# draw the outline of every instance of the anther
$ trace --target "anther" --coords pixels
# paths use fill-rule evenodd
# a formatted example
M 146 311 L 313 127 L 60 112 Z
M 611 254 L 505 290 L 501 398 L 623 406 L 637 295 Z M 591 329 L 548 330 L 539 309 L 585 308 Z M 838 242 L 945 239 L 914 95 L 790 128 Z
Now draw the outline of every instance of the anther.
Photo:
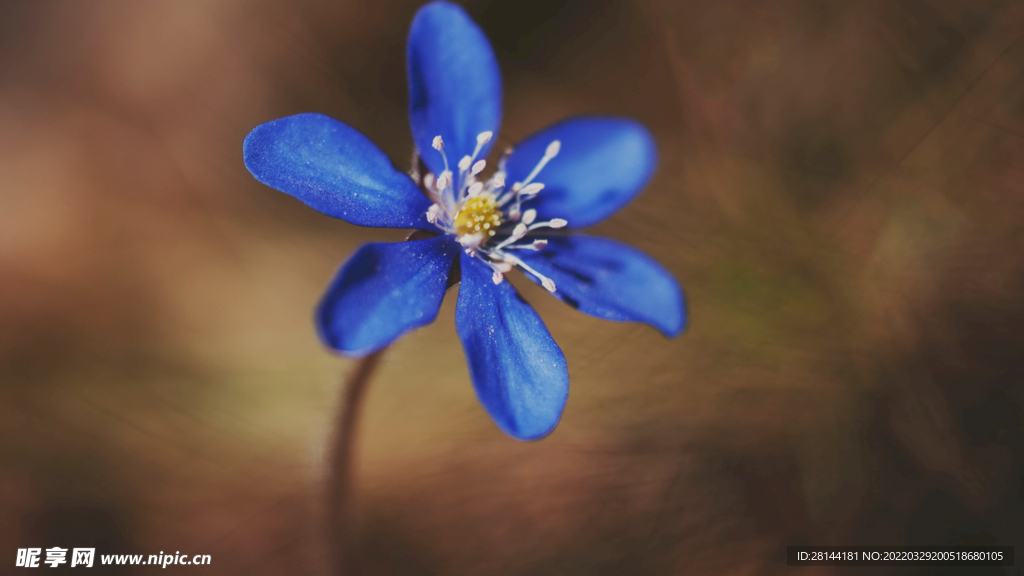
M 444 190 L 448 188 L 451 184 L 452 179 L 452 175 L 450 171 L 446 170 L 437 178 L 437 190 Z
M 438 218 L 440 211 L 440 206 L 436 203 L 431 205 L 426 214 L 428 222 L 432 224 L 437 224 Z
M 442 137 L 438 135 L 434 137 L 432 143 L 432 147 L 440 153 L 444 162 L 445 168 L 445 172 L 449 170 L 448 160 L 446 155 L 444 151 L 444 143 Z
M 477 135 L 477 144 L 481 146 L 486 145 L 491 139 L 494 133 L 490 131 L 486 131 Z
M 476 249 L 481 243 L 484 237 L 480 234 L 465 234 L 457 237 L 457 241 L 472 255 L 471 251 Z
M 475 176 L 482 172 L 486 165 L 486 160 L 478 160 L 472 167 L 471 174 Z

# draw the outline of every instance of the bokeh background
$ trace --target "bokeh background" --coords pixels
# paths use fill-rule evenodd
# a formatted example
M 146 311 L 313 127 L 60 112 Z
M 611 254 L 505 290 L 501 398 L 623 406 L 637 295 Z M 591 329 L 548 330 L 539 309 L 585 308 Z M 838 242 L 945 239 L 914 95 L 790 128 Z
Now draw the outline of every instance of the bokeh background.
M 593 231 L 641 247 L 675 273 L 687 292 L 691 325 L 682 337 L 669 341 L 645 326 L 603 322 L 581 315 L 521 278 L 513 278 L 566 352 L 571 378 L 569 406 L 556 433 L 539 443 L 522 444 L 499 433 L 475 399 L 453 325 L 454 290 L 435 324 L 404 338 L 387 353 L 367 398 L 357 454 L 358 556 L 366 575 L 493 575 L 1018 574 L 1024 555 L 1024 236 L 1024 4 L 1005 0 L 478 0 L 465 6 L 494 42 L 507 87 L 500 145 L 508 145 L 563 117 L 585 113 L 630 116 L 650 126 L 660 146 L 661 167 L 645 194 Z M 402 232 L 362 229 L 330 219 L 254 181 L 242 166 L 241 140 L 256 124 L 302 111 L 319 111 L 358 127 L 405 167 L 412 152 L 406 117 L 404 37 L 418 2 L 393 0 L 4 0 L 0 5 L 0 574 L 12 570 L 18 546 L 96 546 L 99 553 L 210 553 L 212 566 L 169 568 L 169 572 L 253 575 L 323 573 L 322 514 L 324 459 L 340 397 L 340 380 L 353 364 L 322 349 L 311 328 L 312 309 L 336 268 L 361 242 L 403 239 Z M 786 544 L 1000 544 L 1017 546 L 1017 569 L 790 568 L 783 565 Z

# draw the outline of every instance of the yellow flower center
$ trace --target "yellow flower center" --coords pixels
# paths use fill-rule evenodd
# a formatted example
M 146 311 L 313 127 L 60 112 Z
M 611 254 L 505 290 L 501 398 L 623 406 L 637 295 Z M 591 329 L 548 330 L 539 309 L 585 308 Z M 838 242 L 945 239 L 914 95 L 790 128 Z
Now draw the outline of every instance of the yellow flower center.
M 485 238 L 494 236 L 499 226 L 503 223 L 504 219 L 495 199 L 488 196 L 478 196 L 467 199 L 462 206 L 454 222 L 456 234 L 460 236 L 472 234 L 480 234 Z

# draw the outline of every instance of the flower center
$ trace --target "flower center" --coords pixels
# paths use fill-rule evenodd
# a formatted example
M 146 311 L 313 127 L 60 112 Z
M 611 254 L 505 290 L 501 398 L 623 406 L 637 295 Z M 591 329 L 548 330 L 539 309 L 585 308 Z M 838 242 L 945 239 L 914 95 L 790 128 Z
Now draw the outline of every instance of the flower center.
M 490 196 L 476 196 L 468 199 L 462 204 L 454 221 L 455 233 L 459 236 L 478 234 L 488 237 L 495 236 L 500 226 L 505 220 L 496 200 Z
M 487 264 L 493 271 L 492 279 L 497 284 L 502 282 L 504 273 L 517 266 L 536 277 L 551 292 L 555 291 L 555 282 L 539 273 L 513 253 L 517 250 L 542 250 L 548 243 L 542 238 L 527 242 L 523 239 L 536 229 L 565 227 L 568 221 L 558 218 L 536 223 L 537 211 L 533 209 L 523 209 L 523 204 L 531 200 L 544 189 L 544 185 L 534 180 L 546 164 L 559 153 L 561 144 L 556 140 L 549 144 L 544 155 L 526 178 L 506 189 L 504 165 L 510 151 L 506 151 L 499 163 L 497 172 L 487 181 L 479 181 L 478 177 L 486 166 L 486 161 L 476 159 L 484 145 L 490 141 L 493 133 L 485 132 L 478 135 L 476 148 L 472 156 L 465 156 L 459 161 L 457 176 L 450 170 L 441 136 L 434 137 L 433 148 L 439 152 L 444 160 L 445 170 L 439 175 L 428 173 L 423 178 L 423 186 L 434 202 L 427 211 L 427 220 L 446 233 L 454 235 L 467 254 Z

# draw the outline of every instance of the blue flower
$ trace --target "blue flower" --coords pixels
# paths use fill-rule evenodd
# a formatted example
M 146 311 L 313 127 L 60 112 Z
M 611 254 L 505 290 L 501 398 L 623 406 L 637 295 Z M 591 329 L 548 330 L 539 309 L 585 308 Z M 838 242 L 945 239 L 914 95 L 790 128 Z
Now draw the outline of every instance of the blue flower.
M 395 168 L 383 152 L 357 130 L 320 114 L 299 114 L 259 125 L 244 140 L 245 165 L 260 182 L 291 195 L 322 213 L 362 226 L 416 229 L 436 234 L 426 239 L 363 245 L 340 269 L 316 310 L 316 326 L 326 346 L 355 358 L 383 348 L 407 332 L 434 321 L 453 273 L 461 277 L 455 320 L 477 396 L 501 429 L 517 439 L 542 438 L 556 426 L 568 397 L 568 375 L 565 358 L 536 313 L 503 278 L 514 267 L 577 310 L 605 320 L 644 322 L 673 337 L 684 327 L 683 294 L 673 276 L 647 255 L 610 239 L 552 232 L 597 224 L 624 206 L 646 185 L 656 167 L 656 146 L 647 129 L 632 121 L 613 118 L 579 118 L 566 120 L 539 132 L 502 155 L 491 178 L 481 176 L 501 117 L 501 79 L 495 56 L 484 34 L 460 7 L 447 2 L 432 2 L 416 13 L 409 35 L 407 58 L 410 89 L 409 118 L 417 150 L 429 172 L 416 180 Z

